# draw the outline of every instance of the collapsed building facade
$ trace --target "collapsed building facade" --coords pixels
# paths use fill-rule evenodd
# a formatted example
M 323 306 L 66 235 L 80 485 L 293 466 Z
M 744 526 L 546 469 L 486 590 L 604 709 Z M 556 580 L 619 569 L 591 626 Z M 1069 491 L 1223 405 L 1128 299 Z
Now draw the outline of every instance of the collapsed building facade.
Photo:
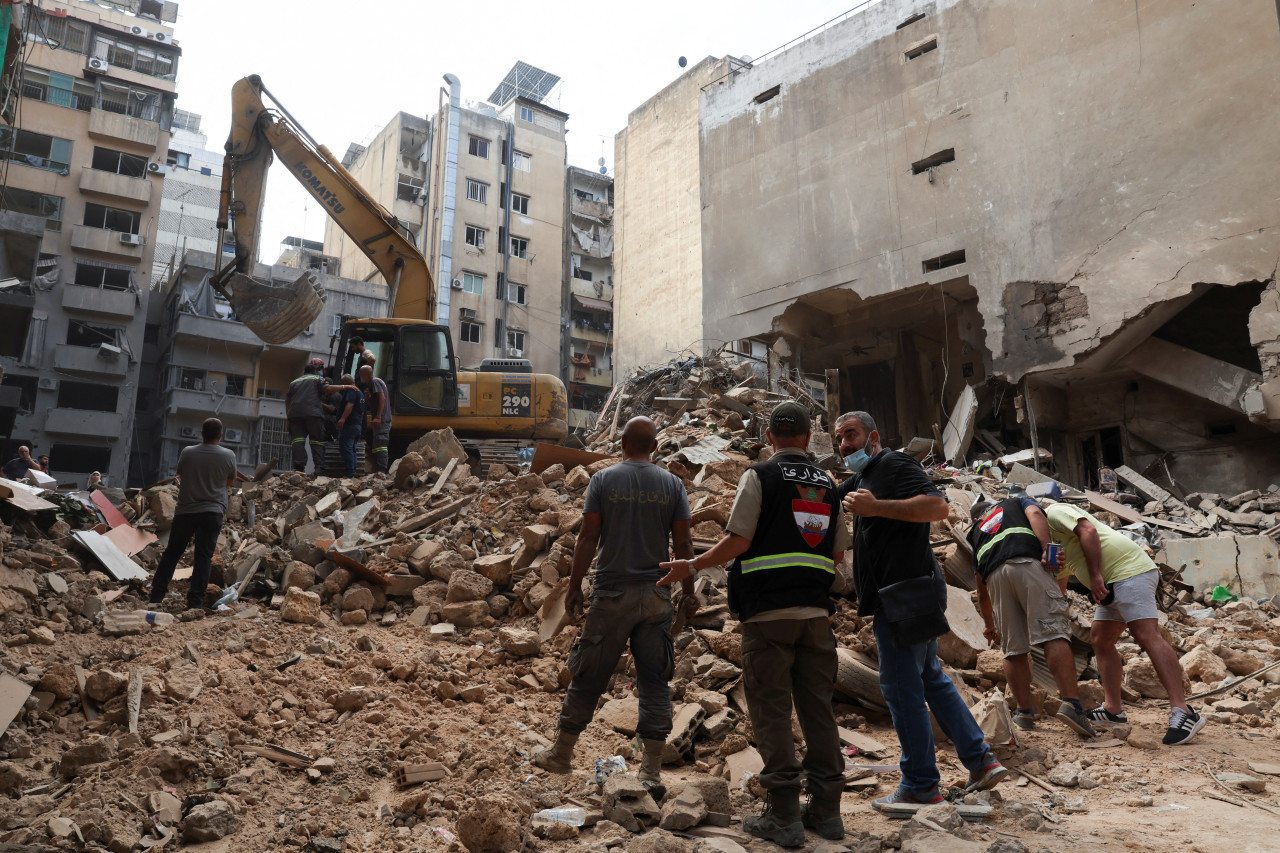
M 889 442 L 899 446 L 947 421 L 968 387 L 974 388 L 979 434 L 1024 446 L 1031 439 L 1054 454 L 1060 477 L 1093 486 L 1099 467 L 1127 464 L 1189 489 L 1265 488 L 1280 471 L 1280 297 L 1277 289 L 1280 172 L 1269 163 L 1280 116 L 1280 24 L 1274 2 L 1029 4 L 984 0 L 884 0 L 756 62 L 708 58 L 633 113 L 617 141 L 616 360 L 620 376 L 691 346 L 698 351 L 750 337 L 770 343 L 771 370 L 816 374 L 838 368 L 840 408 L 869 410 Z

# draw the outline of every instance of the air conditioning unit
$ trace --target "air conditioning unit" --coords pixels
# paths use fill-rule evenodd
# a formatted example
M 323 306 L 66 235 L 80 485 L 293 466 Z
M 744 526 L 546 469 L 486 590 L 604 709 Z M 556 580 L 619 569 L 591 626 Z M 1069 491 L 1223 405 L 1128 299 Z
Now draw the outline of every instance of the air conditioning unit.
M 169 167 L 165 164 L 158 162 L 150 162 L 148 165 L 148 172 L 152 174 L 157 174 L 164 175 L 168 173 Z
M 100 356 L 110 358 L 115 358 L 122 354 L 122 350 L 120 347 L 103 342 L 98 344 L 97 348 Z
M 38 388 L 42 390 L 47 390 L 56 391 L 58 387 L 58 381 L 59 380 L 47 377 L 41 377 L 38 381 Z
M 452 280 L 451 285 L 452 289 L 462 290 L 463 284 L 461 279 L 456 278 Z
M 191 426 L 181 427 L 180 433 L 183 438 L 201 438 L 201 432 L 199 428 Z
M 467 308 L 461 308 L 460 313 L 461 319 L 466 320 L 474 320 L 478 314 L 475 309 Z
M 90 57 L 86 67 L 87 71 L 102 73 L 108 73 L 110 70 L 110 64 L 104 59 L 94 57 Z
M 507 352 L 508 356 L 513 357 L 521 357 L 525 354 L 522 349 L 515 347 L 508 347 Z
M 232 443 L 239 443 L 242 439 L 242 430 L 238 429 L 225 429 L 223 435 L 223 440 Z
M 144 239 L 142 235 L 133 234 L 125 232 L 119 233 L 120 243 L 135 246 L 142 246 L 144 243 Z
M 172 42 L 172 36 L 163 32 L 154 32 L 149 37 L 157 42 L 166 43 Z
M 135 25 L 130 27 L 130 34 L 147 38 L 151 37 L 151 32 L 145 28 Z

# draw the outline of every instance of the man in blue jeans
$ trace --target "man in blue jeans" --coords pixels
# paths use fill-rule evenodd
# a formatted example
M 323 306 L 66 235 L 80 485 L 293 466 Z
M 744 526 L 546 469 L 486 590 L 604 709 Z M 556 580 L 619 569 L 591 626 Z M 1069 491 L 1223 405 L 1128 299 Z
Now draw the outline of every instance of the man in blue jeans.
M 202 444 L 187 447 L 181 451 L 177 467 L 179 486 L 177 505 L 166 548 L 160 560 L 153 580 L 150 601 L 153 605 L 162 604 L 177 564 L 194 537 L 195 549 L 191 582 L 187 596 L 187 608 L 194 609 L 202 608 L 211 570 L 211 563 L 228 503 L 228 495 L 235 482 L 249 479 L 237 470 L 235 453 L 219 445 L 224 429 L 218 418 L 208 418 L 202 425 Z
M 867 412 L 849 412 L 837 419 L 836 431 L 847 466 L 855 474 L 840 487 L 844 509 L 854 515 L 854 566 L 860 616 L 875 616 L 873 626 L 878 651 L 880 685 L 902 748 L 900 786 L 891 794 L 871 803 L 877 810 L 894 803 L 936 803 L 942 800 L 929 710 L 956 747 L 958 757 L 970 772 L 968 791 L 985 790 L 995 786 L 1008 772 L 994 756 L 973 716 L 937 660 L 937 638 L 907 646 L 897 645 L 879 602 L 879 590 L 900 581 L 933 575 L 937 567 L 929 542 L 930 522 L 947 518 L 947 502 L 916 460 L 905 454 L 882 448 L 874 419 Z
M 342 376 L 342 384 L 353 387 L 341 392 L 337 422 L 339 446 L 344 467 L 344 477 L 352 477 L 356 475 L 357 461 L 356 445 L 361 435 L 364 417 L 365 401 L 363 393 L 354 389 L 355 383 L 353 378 L 350 374 Z

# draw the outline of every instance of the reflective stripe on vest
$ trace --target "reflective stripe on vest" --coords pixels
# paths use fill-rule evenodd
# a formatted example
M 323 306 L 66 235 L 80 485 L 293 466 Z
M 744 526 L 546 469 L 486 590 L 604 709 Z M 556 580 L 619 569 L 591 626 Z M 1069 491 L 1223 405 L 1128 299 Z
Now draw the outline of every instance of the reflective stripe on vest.
M 745 560 L 741 562 L 741 570 L 744 574 L 757 571 L 782 568 L 797 567 L 813 568 L 835 574 L 834 560 L 810 553 L 796 552 L 792 553 L 764 556 Z
M 1023 527 L 1012 527 L 1002 531 L 995 536 L 980 549 L 977 554 L 976 560 L 980 563 L 989 549 L 990 549 L 1005 538 L 1013 534 L 1026 534 L 1032 536 L 1036 536 L 1035 532 L 1029 528 Z

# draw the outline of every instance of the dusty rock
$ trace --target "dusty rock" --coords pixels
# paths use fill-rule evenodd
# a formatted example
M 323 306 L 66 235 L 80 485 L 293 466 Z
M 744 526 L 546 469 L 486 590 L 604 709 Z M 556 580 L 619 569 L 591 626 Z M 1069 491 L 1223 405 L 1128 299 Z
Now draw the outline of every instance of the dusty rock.
M 630 736 L 635 734 L 638 723 L 639 701 L 637 697 L 627 697 L 620 699 L 613 699 L 606 702 L 597 712 L 594 719 L 602 725 L 609 727 L 620 733 Z
M 686 787 L 676 796 L 668 799 L 663 803 L 660 825 L 662 829 L 681 831 L 696 825 L 707 817 L 708 807 L 702 796 L 701 791 L 694 787 Z
M 292 588 L 298 588 L 304 590 L 310 589 L 316 582 L 316 572 L 314 567 L 304 562 L 294 560 L 287 568 L 283 577 L 282 588 L 287 591 Z
M 430 575 L 441 580 L 448 582 L 453 572 L 459 570 L 463 570 L 467 568 L 466 562 L 462 556 L 456 552 L 450 551 L 443 551 L 431 560 L 428 570 Z
M 1048 782 L 1064 787 L 1074 787 L 1078 785 L 1082 769 L 1081 764 L 1074 762 L 1061 762 L 1054 767 L 1048 775 Z
M 529 812 L 521 802 L 507 795 L 490 793 L 479 797 L 463 805 L 455 822 L 456 833 L 465 848 L 472 853 L 507 853 L 521 848 L 525 815 Z
M 183 824 L 182 836 L 185 841 L 197 843 L 217 840 L 234 833 L 240 828 L 240 819 L 233 811 L 227 802 L 219 800 L 194 806 L 188 814 Z
M 493 592 L 493 582 L 486 577 L 468 569 L 459 569 L 452 572 L 448 581 L 448 591 L 446 597 L 446 602 L 468 602 L 484 599 Z
M 493 554 L 479 557 L 473 562 L 473 571 L 487 578 L 497 587 L 504 587 L 510 583 L 513 568 L 514 554 Z
M 1124 668 L 1124 681 L 1130 688 L 1144 697 L 1153 698 L 1168 698 L 1167 692 L 1160 681 L 1154 668 L 1149 659 L 1144 655 L 1128 662 Z
M 63 753 L 59 765 L 59 771 L 65 778 L 74 778 L 83 767 L 99 764 L 115 758 L 119 747 L 115 738 L 101 736 L 89 736 Z
M 340 713 L 361 710 L 375 697 L 371 691 L 359 688 L 342 691 L 332 701 L 333 708 Z
M 998 649 L 989 649 L 978 652 L 976 667 L 981 676 L 997 683 L 1005 681 L 1004 666 L 1004 656 Z
M 171 669 L 162 675 L 165 694 L 171 698 L 180 701 L 187 701 L 195 698 L 200 692 L 203 686 L 203 682 L 199 670 L 192 666 L 180 666 Z
M 280 614 L 282 621 L 315 625 L 321 621 L 321 600 L 319 595 L 296 588 L 292 588 L 287 592 L 281 607 Z
M 342 603 L 342 611 L 364 610 L 366 613 L 373 610 L 375 604 L 373 592 L 367 586 L 357 585 L 347 589 L 343 596 Z
M 150 511 L 156 522 L 156 532 L 163 532 L 171 528 L 177 503 L 176 492 L 167 490 L 157 490 L 150 499 Z
M 633 832 L 639 833 L 644 828 L 656 825 L 661 819 L 661 812 L 646 788 L 635 776 L 623 773 L 615 773 L 606 780 L 602 795 L 601 805 L 603 816 L 607 819 Z
M 128 676 L 106 669 L 100 669 L 91 674 L 86 680 L 86 693 L 93 699 L 99 702 L 105 702 L 124 691 L 128 683 Z
M 526 656 L 539 654 L 541 650 L 541 644 L 537 634 L 531 631 L 508 627 L 504 627 L 498 630 L 498 641 L 500 646 L 510 654 L 517 656 Z
M 27 629 L 27 633 L 29 641 L 36 644 L 46 646 L 53 646 L 56 642 L 56 636 L 50 628 L 44 625 L 32 627 Z
M 51 666 L 43 674 L 40 681 L 40 689 L 53 694 L 59 699 L 68 699 L 75 695 L 78 688 L 78 684 L 74 669 L 70 664 L 58 663 Z
M 428 462 L 420 452 L 408 452 L 395 463 L 395 470 L 391 472 L 393 479 L 393 487 L 398 490 L 404 489 L 408 483 L 409 478 L 428 467 Z M 435 454 L 431 454 L 433 462 Z
M 366 624 L 368 621 L 368 613 L 364 608 L 350 610 L 344 610 L 341 617 L 341 624 L 345 626 L 352 626 Z
M 1162 746 L 1162 737 L 1153 733 L 1144 731 L 1139 729 L 1133 729 L 1125 740 L 1129 746 L 1137 749 L 1150 750 L 1159 750 Z
M 475 627 L 483 624 L 486 618 L 489 618 L 489 605 L 485 600 L 475 601 L 452 602 L 444 604 L 441 614 L 443 620 L 459 627 Z
M 564 484 L 566 488 L 576 491 L 586 488 L 591 476 L 583 466 L 575 466 L 565 477 Z
M 654 829 L 629 842 L 626 846 L 627 853 L 692 853 L 696 848 L 694 844 L 670 833 L 661 829 Z
M 1223 661 L 1227 668 L 1232 674 L 1241 676 L 1250 674 L 1264 667 L 1267 663 L 1256 656 L 1245 651 L 1233 648 L 1226 644 L 1219 644 L 1211 647 L 1212 652 Z
M 1184 672 L 1188 678 L 1193 678 L 1205 683 L 1220 682 L 1228 677 L 1229 671 L 1225 662 L 1204 645 L 1200 645 L 1182 657 L 1180 662 Z
M 434 540 L 426 540 L 417 545 L 406 561 L 415 572 L 426 577 L 430 576 L 429 567 L 432 561 L 446 550 L 441 542 Z
M 0 796 L 15 798 L 19 797 L 23 789 L 27 784 L 27 778 L 26 774 L 20 765 L 6 761 L 0 763 Z

